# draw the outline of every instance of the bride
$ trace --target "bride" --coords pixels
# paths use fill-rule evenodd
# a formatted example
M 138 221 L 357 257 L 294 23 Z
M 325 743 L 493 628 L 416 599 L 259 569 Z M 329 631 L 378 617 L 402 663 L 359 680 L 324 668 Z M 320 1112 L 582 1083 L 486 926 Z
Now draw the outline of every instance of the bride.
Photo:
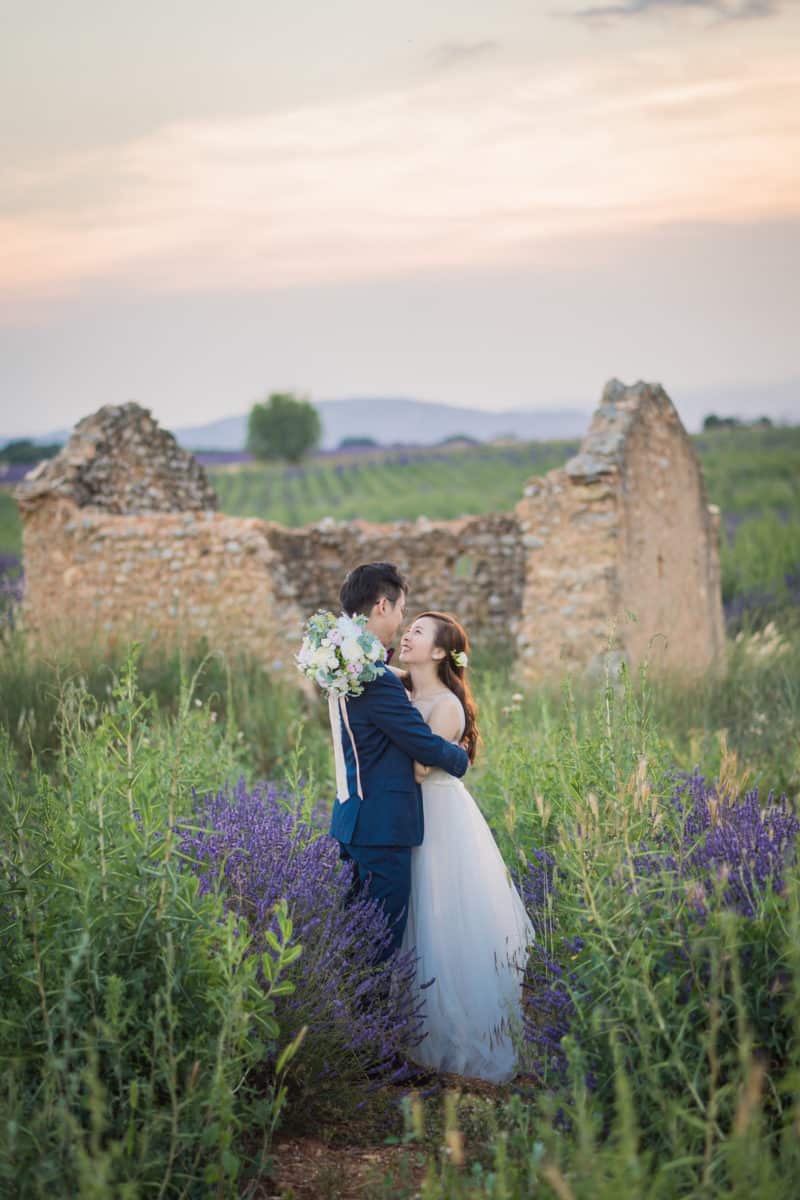
M 499 1082 L 509 1081 L 516 1073 L 516 1056 L 510 1031 L 521 1024 L 521 983 L 529 945 L 534 939 L 533 928 L 485 819 L 461 781 L 438 768 L 427 768 L 415 763 L 415 775 L 422 785 L 425 830 L 422 844 L 412 849 L 410 902 L 402 950 L 417 949 L 416 986 L 423 989 L 426 1038 L 409 1054 L 413 1061 L 426 1068 Z M 478 740 L 475 705 L 465 676 L 469 644 L 463 627 L 448 613 L 426 612 L 417 617 L 402 637 L 399 659 L 410 698 L 435 733 L 463 745 L 474 762 Z

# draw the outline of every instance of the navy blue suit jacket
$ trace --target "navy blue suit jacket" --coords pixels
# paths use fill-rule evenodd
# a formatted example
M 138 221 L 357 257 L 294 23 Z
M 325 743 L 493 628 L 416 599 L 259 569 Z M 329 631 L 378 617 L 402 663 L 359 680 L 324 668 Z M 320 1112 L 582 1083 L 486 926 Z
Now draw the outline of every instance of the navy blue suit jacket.
M 421 788 L 414 779 L 413 760 L 441 768 L 455 776 L 462 777 L 468 768 L 468 757 L 464 749 L 434 734 L 410 701 L 404 685 L 395 674 L 388 670 L 366 686 L 360 696 L 346 698 L 347 715 L 357 754 L 357 762 L 347 730 L 342 730 L 349 797 L 343 802 L 335 798 L 330 834 L 343 844 L 414 846 L 423 842 L 424 826 Z M 359 777 L 363 799 L 358 794 Z

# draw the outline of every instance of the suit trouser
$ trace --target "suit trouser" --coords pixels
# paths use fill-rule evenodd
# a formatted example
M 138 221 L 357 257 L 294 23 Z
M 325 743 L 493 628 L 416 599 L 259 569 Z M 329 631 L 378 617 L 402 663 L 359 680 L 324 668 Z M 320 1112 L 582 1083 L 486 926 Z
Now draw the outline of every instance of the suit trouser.
M 380 902 L 386 915 L 392 935 L 392 943 L 381 952 L 378 961 L 383 961 L 400 948 L 407 920 L 411 878 L 411 846 L 366 846 L 340 843 L 340 859 L 353 862 L 355 870 L 351 896 L 356 897 L 366 886 L 370 896 Z

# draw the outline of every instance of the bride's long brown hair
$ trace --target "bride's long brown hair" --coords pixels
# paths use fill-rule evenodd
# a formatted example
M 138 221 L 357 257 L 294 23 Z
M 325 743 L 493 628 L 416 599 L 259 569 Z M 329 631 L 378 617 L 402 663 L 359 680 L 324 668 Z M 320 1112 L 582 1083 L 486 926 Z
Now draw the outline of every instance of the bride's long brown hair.
M 466 668 L 458 665 L 452 655 L 462 653 L 469 655 L 469 640 L 465 629 L 452 614 L 428 610 L 417 615 L 414 619 L 429 618 L 435 622 L 434 646 L 445 651 L 444 657 L 437 662 L 438 677 L 442 684 L 455 694 L 461 703 L 465 713 L 465 725 L 462 741 L 472 764 L 475 760 L 480 739 L 477 723 L 477 706 L 466 676 Z M 410 678 L 406 678 L 406 686 L 410 688 Z

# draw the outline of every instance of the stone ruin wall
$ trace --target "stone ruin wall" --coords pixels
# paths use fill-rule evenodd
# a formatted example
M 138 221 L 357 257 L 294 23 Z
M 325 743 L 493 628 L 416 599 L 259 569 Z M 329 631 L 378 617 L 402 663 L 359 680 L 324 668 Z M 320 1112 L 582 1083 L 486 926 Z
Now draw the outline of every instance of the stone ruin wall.
M 618 650 L 635 667 L 655 635 L 662 635 L 660 659 L 667 665 L 696 671 L 720 659 L 724 640 L 718 557 L 719 518 L 707 505 L 697 456 L 668 397 L 658 385 L 638 384 L 629 389 L 612 380 L 577 456 L 558 470 L 530 480 L 515 511 L 439 522 L 423 520 L 386 525 L 324 521 L 300 530 L 259 519 L 222 516 L 202 468 L 137 405 L 106 408 L 80 422 L 63 453 L 30 474 L 16 492 L 24 519 L 25 594 L 22 621 L 32 639 L 51 650 L 64 639 L 103 645 L 131 638 L 189 643 L 203 636 L 212 647 L 242 651 L 296 680 L 292 659 L 303 617 L 319 607 L 336 607 L 341 578 L 358 562 L 389 558 L 410 578 L 409 612 L 437 606 L 458 613 L 474 640 L 516 639 L 521 679 L 555 678 L 567 668 L 585 670 L 601 663 L 611 624 L 615 622 Z
M 551 677 L 570 667 L 593 671 L 602 667 L 612 634 L 615 654 L 636 668 L 647 655 L 654 664 L 693 674 L 723 660 L 724 633 L 719 560 L 720 513 L 708 503 L 698 457 L 671 401 L 660 386 L 640 383 L 628 388 L 613 380 L 606 387 L 578 455 L 544 477 L 531 479 L 516 510 L 525 551 L 525 581 L 518 635 L 522 677 Z
M 26 578 L 22 617 L 27 634 L 44 650 L 52 651 L 65 641 L 82 646 L 110 647 L 137 638 L 145 644 L 160 641 L 187 645 L 204 637 L 211 648 L 241 649 L 278 671 L 291 669 L 284 631 L 300 626 L 300 612 L 275 597 L 275 581 L 282 567 L 265 536 L 265 521 L 224 516 L 216 512 L 216 496 L 202 467 L 137 404 L 106 407 L 79 422 L 63 452 L 30 472 L 16 493 L 23 517 L 23 553 Z
M 516 516 L 507 512 L 438 522 L 424 519 L 382 525 L 354 522 L 340 525 L 328 520 L 302 529 L 288 529 L 272 524 L 267 527 L 267 538 L 284 567 L 276 586 L 280 595 L 309 613 L 321 608 L 338 609 L 339 586 L 348 570 L 362 561 L 392 561 L 411 582 L 407 614 L 434 609 L 456 612 L 467 628 L 493 638 L 507 638 L 515 631 L 522 600 L 524 577 L 522 548 Z
M 52 651 L 65 642 L 83 647 L 112 647 L 136 639 L 146 645 L 156 641 L 187 645 L 206 638 L 210 648 L 241 650 L 259 659 L 272 671 L 288 671 L 291 665 L 286 642 L 286 630 L 292 638 L 301 624 L 300 612 L 275 596 L 274 581 L 281 567 L 267 540 L 263 521 L 226 517 L 211 510 L 186 512 L 113 515 L 101 509 L 81 509 L 68 499 L 48 498 L 25 518 L 23 548 L 26 577 L 23 611 L 24 628 L 44 650 Z

